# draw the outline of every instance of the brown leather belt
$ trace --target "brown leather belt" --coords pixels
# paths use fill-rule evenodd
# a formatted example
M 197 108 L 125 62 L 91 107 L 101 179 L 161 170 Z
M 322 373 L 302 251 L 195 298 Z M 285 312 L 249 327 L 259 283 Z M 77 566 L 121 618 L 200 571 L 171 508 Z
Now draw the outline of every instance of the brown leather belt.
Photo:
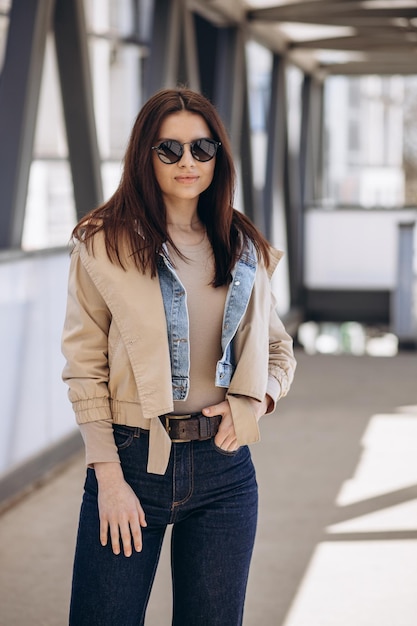
M 221 420 L 221 416 L 207 417 L 201 413 L 196 413 L 185 415 L 174 415 L 170 414 L 159 416 L 160 419 L 169 436 L 174 443 L 181 442 L 210 439 L 216 435 Z

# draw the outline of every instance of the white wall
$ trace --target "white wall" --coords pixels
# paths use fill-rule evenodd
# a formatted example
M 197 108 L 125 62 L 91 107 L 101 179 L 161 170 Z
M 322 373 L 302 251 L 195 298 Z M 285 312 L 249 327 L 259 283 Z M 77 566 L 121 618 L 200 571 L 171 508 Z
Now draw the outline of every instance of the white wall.
M 76 429 L 75 418 L 67 396 L 67 389 L 61 378 L 64 360 L 60 350 L 60 345 L 65 309 L 69 260 L 69 251 L 58 251 L 43 256 L 36 255 L 10 259 L 10 254 L 0 256 L 0 369 L 2 392 L 2 409 L 0 413 L 1 436 L 0 441 L 0 476 L 51 446 Z
M 417 221 L 417 210 L 371 210 L 339 210 L 311 209 L 306 213 L 305 232 L 305 287 L 312 289 L 375 289 L 392 290 L 396 287 L 398 252 L 398 224 Z

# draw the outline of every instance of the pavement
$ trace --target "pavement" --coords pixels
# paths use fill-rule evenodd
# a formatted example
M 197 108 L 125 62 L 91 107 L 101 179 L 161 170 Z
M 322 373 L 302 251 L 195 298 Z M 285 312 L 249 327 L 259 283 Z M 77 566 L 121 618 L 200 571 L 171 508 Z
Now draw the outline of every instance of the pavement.
M 294 384 L 288 397 L 280 401 L 276 412 L 261 421 L 262 442 L 252 447 L 260 491 L 260 518 L 247 595 L 244 626 L 416 626 L 417 622 L 417 358 L 416 353 L 402 353 L 394 357 L 307 355 L 297 350 L 298 367 Z M 84 475 L 83 454 L 76 454 L 71 460 L 0 515 L 0 626 L 66 626 L 73 554 Z M 147 615 L 146 626 L 170 626 L 169 536 L 167 536 Z

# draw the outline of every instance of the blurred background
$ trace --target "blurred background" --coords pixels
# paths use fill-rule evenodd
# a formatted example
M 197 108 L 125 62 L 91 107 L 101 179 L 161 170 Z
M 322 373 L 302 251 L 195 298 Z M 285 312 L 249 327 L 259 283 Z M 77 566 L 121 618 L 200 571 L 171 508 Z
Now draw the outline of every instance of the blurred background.
M 416 245 L 417 187 L 417 2 L 399 0 L 0 0 L 0 367 L 3 395 L 0 446 L 0 527 L 8 573 L 0 603 L 0 624 L 59 624 L 64 622 L 70 561 L 57 592 L 52 554 L 46 579 L 61 599 L 60 617 L 42 614 L 42 590 L 35 594 L 40 616 L 27 619 L 13 599 L 35 584 L 30 576 L 24 584 L 17 560 L 5 552 L 10 531 L 20 527 L 19 515 L 40 515 L 37 540 L 42 542 L 45 510 L 60 510 L 52 482 L 68 476 L 75 501 L 67 531 L 73 539 L 82 481 L 81 442 L 61 378 L 60 340 L 65 308 L 70 233 L 79 218 L 114 192 L 120 178 L 124 151 L 134 119 L 144 101 L 158 89 L 183 84 L 202 92 L 216 105 L 230 133 L 238 175 L 235 206 L 251 218 L 275 246 L 286 251 L 273 283 L 281 316 L 295 340 L 299 365 L 293 394 L 282 402 L 280 425 L 267 420 L 264 452 L 254 451 L 266 485 L 273 485 L 272 497 L 265 487 L 266 511 L 253 580 L 262 581 L 265 594 L 252 592 L 247 624 L 274 626 L 415 626 L 417 606 L 410 584 L 417 581 L 417 477 L 416 432 L 417 262 Z M 340 535 L 330 552 L 307 524 L 296 534 L 309 501 L 318 530 Z M 314 450 L 321 472 L 311 484 L 311 467 L 305 464 Z M 50 488 L 52 500 L 29 514 L 30 498 L 46 498 Z M 365 516 L 363 524 L 339 518 L 342 506 L 353 507 L 350 517 Z M 366 576 L 357 588 L 370 590 L 368 596 L 356 596 L 352 585 L 360 570 Z M 309 547 L 301 556 L 287 547 L 296 541 Z M 388 600 L 398 574 L 402 578 L 401 592 Z M 283 589 L 281 601 L 267 594 L 270 585 Z M 328 580 L 335 584 L 333 605 L 325 592 Z M 397 562 L 390 575 L 381 574 L 382 563 Z M 338 566 L 352 562 L 338 582 Z M 342 465 L 346 449 L 352 451 L 347 466 Z M 154 624 L 161 624 L 156 600 Z M 371 552 L 362 552 L 369 539 Z

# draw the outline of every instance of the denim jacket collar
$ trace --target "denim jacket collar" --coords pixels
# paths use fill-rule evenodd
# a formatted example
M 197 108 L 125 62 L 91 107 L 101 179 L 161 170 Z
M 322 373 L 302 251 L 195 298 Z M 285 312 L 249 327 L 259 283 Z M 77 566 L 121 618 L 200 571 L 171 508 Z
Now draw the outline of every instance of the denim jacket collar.
M 189 323 L 186 291 L 170 260 L 167 248 L 165 244 L 158 265 L 158 272 L 166 319 L 171 363 L 173 400 L 185 400 L 188 395 L 190 382 L 189 377 L 190 364 Z M 233 351 L 233 339 L 247 308 L 251 294 L 255 278 L 257 266 L 257 255 L 253 244 L 249 241 L 245 246 L 243 252 L 232 271 L 232 275 L 226 298 L 223 318 L 221 342 L 222 350 L 222 356 L 217 364 L 214 384 L 219 387 L 228 388 L 236 366 Z

